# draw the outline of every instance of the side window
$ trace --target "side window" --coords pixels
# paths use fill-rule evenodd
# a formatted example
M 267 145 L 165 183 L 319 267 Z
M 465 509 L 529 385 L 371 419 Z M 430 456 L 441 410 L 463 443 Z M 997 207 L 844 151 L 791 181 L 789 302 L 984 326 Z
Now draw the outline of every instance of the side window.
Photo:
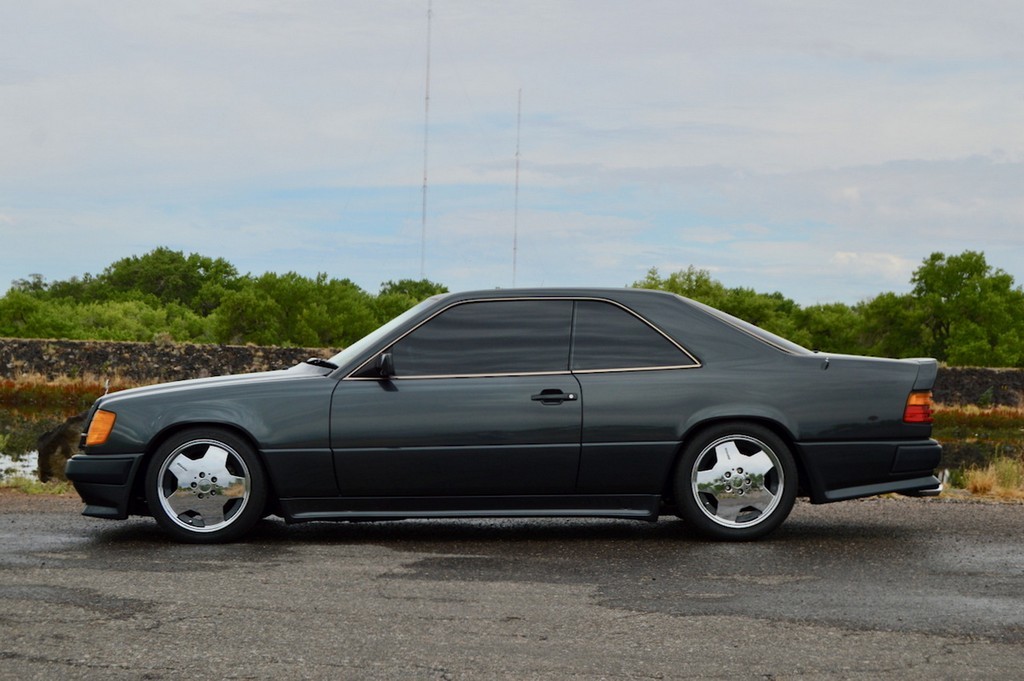
M 421 376 L 497 374 L 567 371 L 570 341 L 572 302 L 563 300 L 491 301 L 460 304 L 446 310 L 395 344 L 392 350 L 395 374 L 399 377 Z
M 697 362 L 659 332 L 631 313 L 615 305 L 598 301 L 578 301 L 576 305 L 572 363 L 572 370 L 591 370 L 691 366 Z

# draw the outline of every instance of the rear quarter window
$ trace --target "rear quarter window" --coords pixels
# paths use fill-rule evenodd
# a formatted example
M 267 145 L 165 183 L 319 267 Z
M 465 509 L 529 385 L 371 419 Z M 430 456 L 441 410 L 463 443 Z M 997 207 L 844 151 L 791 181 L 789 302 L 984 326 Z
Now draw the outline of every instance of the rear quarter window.
M 598 301 L 577 301 L 575 308 L 575 318 L 571 367 L 575 371 L 589 371 L 646 368 L 695 366 L 699 364 L 696 360 L 661 332 L 628 310 L 610 303 Z

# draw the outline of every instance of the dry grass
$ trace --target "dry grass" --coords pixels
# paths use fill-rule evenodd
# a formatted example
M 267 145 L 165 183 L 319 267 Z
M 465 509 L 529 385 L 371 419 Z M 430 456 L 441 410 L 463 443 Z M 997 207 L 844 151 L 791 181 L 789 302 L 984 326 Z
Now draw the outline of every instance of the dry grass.
M 63 495 L 73 493 L 74 489 L 71 483 L 67 481 L 56 481 L 42 482 L 37 479 L 15 476 L 0 479 L 0 489 L 14 490 L 25 494 L 40 495 Z
M 71 413 L 86 409 L 97 398 L 108 391 L 113 392 L 139 385 L 118 379 L 111 380 L 109 387 L 106 381 L 93 376 L 86 377 L 49 379 L 42 375 L 24 374 L 14 378 L 0 379 L 0 407 L 13 412 L 36 412 L 49 410 L 59 413 Z
M 40 373 L 19 373 L 1 380 L 5 383 L 11 383 L 16 385 L 29 387 L 38 386 L 104 386 L 109 379 L 111 390 L 135 387 L 143 384 L 126 379 L 115 373 L 111 375 L 99 375 L 86 372 L 76 377 L 62 376 L 52 378 Z
M 1024 428 L 1024 407 L 999 406 L 995 407 L 980 407 L 973 405 L 954 405 L 934 404 L 933 411 L 937 426 L 974 426 L 978 424 L 983 424 L 989 427 Z
M 984 468 L 970 468 L 965 473 L 965 488 L 974 495 L 991 496 L 1006 499 L 1024 500 L 1024 461 L 1001 456 Z
M 933 436 L 941 442 L 952 445 L 959 443 L 978 444 L 991 453 L 987 464 L 963 469 L 954 476 L 955 485 L 962 487 L 974 495 L 1017 500 L 1024 500 L 1024 459 L 1021 454 L 1024 450 L 1024 408 L 1007 406 L 981 407 L 973 405 L 940 405 L 934 407 L 935 420 Z

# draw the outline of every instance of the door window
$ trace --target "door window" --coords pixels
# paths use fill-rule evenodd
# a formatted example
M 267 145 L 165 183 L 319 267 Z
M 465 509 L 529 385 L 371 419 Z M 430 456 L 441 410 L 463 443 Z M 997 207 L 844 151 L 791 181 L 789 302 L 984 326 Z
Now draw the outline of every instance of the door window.
M 493 375 L 568 371 L 568 363 L 573 302 L 565 300 L 534 300 L 528 301 L 503 300 L 459 304 L 447 309 L 396 343 L 392 349 L 395 376 L 438 376 Z

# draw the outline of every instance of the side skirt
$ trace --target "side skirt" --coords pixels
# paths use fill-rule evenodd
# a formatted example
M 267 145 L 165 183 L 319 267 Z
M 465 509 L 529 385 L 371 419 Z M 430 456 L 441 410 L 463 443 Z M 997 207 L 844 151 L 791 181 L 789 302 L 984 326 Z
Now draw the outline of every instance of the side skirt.
M 571 495 L 567 496 L 492 496 L 470 497 L 354 497 L 328 498 L 293 498 L 280 500 L 281 513 L 288 523 L 322 520 L 389 520 L 409 518 L 539 517 L 606 517 L 657 521 L 661 499 L 659 495 Z

